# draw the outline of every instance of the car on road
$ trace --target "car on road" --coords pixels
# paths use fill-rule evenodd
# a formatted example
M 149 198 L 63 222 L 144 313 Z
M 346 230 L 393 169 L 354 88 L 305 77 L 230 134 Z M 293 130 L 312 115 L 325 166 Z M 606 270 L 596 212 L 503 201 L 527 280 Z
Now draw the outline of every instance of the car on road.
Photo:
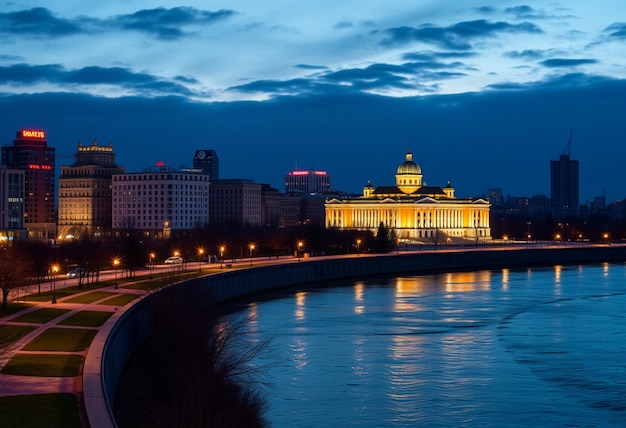
M 183 260 L 182 258 L 177 256 L 167 258 L 164 262 L 166 264 L 179 264 L 183 262 Z
M 74 268 L 69 271 L 68 270 L 67 277 L 70 278 L 81 277 L 86 275 L 87 273 L 86 269 L 85 269 L 81 267 L 76 267 L 78 268 Z

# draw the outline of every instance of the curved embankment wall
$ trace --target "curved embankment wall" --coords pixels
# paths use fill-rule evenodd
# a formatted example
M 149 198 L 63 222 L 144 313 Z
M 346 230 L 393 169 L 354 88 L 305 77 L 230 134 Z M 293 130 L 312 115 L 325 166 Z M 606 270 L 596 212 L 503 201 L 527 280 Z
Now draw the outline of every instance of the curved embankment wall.
M 205 306 L 277 289 L 286 286 L 370 276 L 403 273 L 425 273 L 437 271 L 465 270 L 546 265 L 626 261 L 626 246 L 610 246 L 584 247 L 571 247 L 518 249 L 488 249 L 480 250 L 423 252 L 399 254 L 337 258 L 263 266 L 252 269 L 228 270 L 222 273 L 198 278 L 176 284 L 148 296 L 110 319 L 111 325 L 107 337 L 96 338 L 87 358 L 84 371 L 84 392 L 87 411 L 92 427 L 114 427 L 115 423 L 111 411 L 114 401 L 119 378 L 127 362 L 150 330 L 155 313 L 161 302 L 173 305 Z

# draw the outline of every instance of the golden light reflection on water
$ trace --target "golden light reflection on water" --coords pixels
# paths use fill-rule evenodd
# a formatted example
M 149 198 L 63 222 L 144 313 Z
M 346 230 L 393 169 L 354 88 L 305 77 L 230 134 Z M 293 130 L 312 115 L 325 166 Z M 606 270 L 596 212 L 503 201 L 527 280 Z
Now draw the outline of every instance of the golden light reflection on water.
M 604 264 L 603 262 L 603 275 L 604 277 L 608 277 L 609 273 L 609 270 L 610 264 L 605 262 Z
M 305 319 L 306 310 L 305 312 L 306 306 L 306 297 L 307 293 L 302 291 L 301 292 L 297 292 L 295 296 L 296 298 L 296 308 L 294 313 L 295 319 L 301 321 Z
M 492 273 L 489 271 L 481 271 L 477 272 L 446 273 L 445 283 L 446 291 L 450 293 L 468 292 L 472 292 L 480 290 L 488 290 L 490 287 Z
M 364 289 L 365 287 L 363 282 L 357 282 L 354 287 L 354 298 L 355 302 L 363 302 Z M 365 306 L 362 304 L 356 304 L 354 308 L 354 312 L 357 314 L 363 314 L 364 312 Z
M 555 290 L 557 294 L 560 294 L 561 290 L 562 265 L 557 265 L 555 266 L 554 267 L 554 271 L 555 279 L 554 277 L 555 285 Z
M 510 272 L 509 269 L 502 269 L 502 287 L 504 290 L 508 290 L 509 282 L 509 276 Z

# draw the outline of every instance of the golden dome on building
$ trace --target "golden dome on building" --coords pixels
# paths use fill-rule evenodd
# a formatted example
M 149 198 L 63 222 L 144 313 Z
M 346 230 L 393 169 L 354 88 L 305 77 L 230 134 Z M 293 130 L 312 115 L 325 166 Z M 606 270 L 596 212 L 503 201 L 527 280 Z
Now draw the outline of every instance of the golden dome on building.
M 404 175 L 408 174 L 413 175 L 421 175 L 422 173 L 420 166 L 415 163 L 412 159 L 412 154 L 409 150 L 406 155 L 406 159 L 404 163 L 403 163 L 398 167 L 396 175 Z

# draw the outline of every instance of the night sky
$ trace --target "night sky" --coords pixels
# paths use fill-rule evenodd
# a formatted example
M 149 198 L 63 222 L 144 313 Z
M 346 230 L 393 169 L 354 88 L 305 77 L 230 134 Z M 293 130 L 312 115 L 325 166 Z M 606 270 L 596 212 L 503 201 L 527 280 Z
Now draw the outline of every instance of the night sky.
M 220 178 L 251 178 L 284 191 L 283 174 L 294 168 L 328 170 L 335 189 L 358 193 L 369 179 L 375 185 L 394 185 L 394 173 L 408 149 L 412 151 L 427 184 L 443 186 L 449 179 L 460 196 L 479 196 L 492 187 L 501 187 L 505 195 L 549 195 L 549 162 L 568 150 L 580 163 L 580 202 L 605 194 L 609 201 L 626 198 L 626 3 L 612 0 L 547 2 L 407 1 L 318 1 L 309 3 L 281 1 L 187 1 L 183 3 L 130 0 L 99 2 L 79 0 L 40 2 L 0 2 L 0 145 L 11 145 L 17 131 L 25 127 L 46 130 L 49 144 L 57 149 L 57 165 L 70 165 L 78 143 L 114 144 L 118 164 L 135 173 L 163 161 L 175 167 L 191 165 L 195 149 L 215 149 L 220 156 Z

